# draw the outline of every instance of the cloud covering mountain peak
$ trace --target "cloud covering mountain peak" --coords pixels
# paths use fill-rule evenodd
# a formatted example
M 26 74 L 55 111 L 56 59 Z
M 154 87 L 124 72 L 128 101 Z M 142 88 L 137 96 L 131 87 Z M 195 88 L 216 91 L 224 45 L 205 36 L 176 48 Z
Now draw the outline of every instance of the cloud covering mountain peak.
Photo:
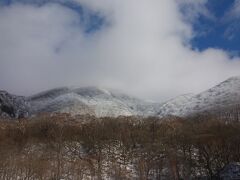
M 195 33 L 189 21 L 184 18 L 179 8 L 179 3 L 174 0 L 144 0 L 140 2 L 135 0 L 78 0 L 72 1 L 85 9 L 104 19 L 104 25 L 93 33 L 85 34 L 85 24 L 78 23 L 83 15 L 79 13 L 77 9 L 64 5 L 64 0 L 56 1 L 49 3 L 44 3 L 40 6 L 34 6 L 30 3 L 15 2 L 7 6 L 2 6 L 0 13 L 0 80 L 1 88 L 17 94 L 29 95 L 47 89 L 58 87 L 75 85 L 90 86 L 94 85 L 123 90 L 140 97 L 157 100 L 163 100 L 171 97 L 190 92 L 197 93 L 213 85 L 230 76 L 239 75 L 240 61 L 238 57 L 230 57 L 227 52 L 220 49 L 208 49 L 202 52 L 192 49 L 190 42 Z M 186 3 L 196 8 L 204 5 L 204 2 L 196 1 Z M 97 20 L 90 17 L 89 21 Z

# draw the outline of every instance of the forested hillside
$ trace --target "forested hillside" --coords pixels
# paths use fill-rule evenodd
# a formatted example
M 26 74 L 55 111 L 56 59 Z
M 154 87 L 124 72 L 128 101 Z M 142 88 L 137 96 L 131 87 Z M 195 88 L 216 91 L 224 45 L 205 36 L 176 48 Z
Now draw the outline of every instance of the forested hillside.
M 72 117 L 66 114 L 46 115 L 15 121 L 5 119 L 0 121 L 0 179 L 76 179 L 176 179 L 196 179 L 198 178 L 219 179 L 219 173 L 224 166 L 232 162 L 240 162 L 240 123 L 236 121 L 227 121 L 212 117 L 203 117 L 196 119 L 182 119 L 175 117 L 171 117 L 163 119 L 155 118 L 126 117 L 110 118 L 98 118 L 91 116 L 80 116 Z

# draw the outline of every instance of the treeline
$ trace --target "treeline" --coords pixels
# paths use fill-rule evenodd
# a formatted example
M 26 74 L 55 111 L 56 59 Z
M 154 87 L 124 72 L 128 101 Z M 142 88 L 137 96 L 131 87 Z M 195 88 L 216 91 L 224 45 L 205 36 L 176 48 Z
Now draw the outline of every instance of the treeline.
M 139 179 L 143 180 L 152 179 L 182 179 L 186 180 L 195 179 L 219 179 L 219 173 L 224 166 L 232 162 L 240 162 L 240 122 L 227 122 L 212 118 L 196 119 L 183 119 L 172 117 L 161 119 L 151 117 L 147 118 L 135 117 L 101 118 L 97 118 L 90 116 L 84 116 L 72 117 L 65 114 L 59 114 L 54 116 L 44 115 L 29 119 L 23 119 L 18 121 L 6 120 L 0 120 L 0 179 L 8 180 L 17 179 L 41 179 L 39 180 L 52 179 L 56 180 L 63 179 L 114 179 L 119 180 L 124 179 Z

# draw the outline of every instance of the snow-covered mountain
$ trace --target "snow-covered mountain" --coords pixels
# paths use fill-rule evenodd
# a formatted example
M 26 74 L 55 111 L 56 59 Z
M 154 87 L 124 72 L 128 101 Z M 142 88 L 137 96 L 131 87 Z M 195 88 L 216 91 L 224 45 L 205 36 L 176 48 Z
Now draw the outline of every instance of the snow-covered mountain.
M 98 117 L 107 116 L 112 116 L 114 117 L 122 115 L 123 116 L 142 115 L 146 116 L 155 115 L 158 104 L 152 103 L 135 98 L 119 92 L 113 90 L 109 90 L 95 87 L 77 88 L 70 88 L 67 87 L 55 89 L 38 94 L 28 98 L 31 106 L 31 113 L 35 114 L 43 112 L 59 112 L 70 113 L 74 115 L 81 114 L 87 114 L 94 115 Z
M 171 100 L 165 103 L 161 106 L 159 111 L 156 115 L 163 116 L 167 115 L 169 114 L 179 116 L 186 116 L 201 113 L 213 112 L 219 110 L 230 108 L 235 106 L 240 105 L 240 77 L 232 77 L 227 80 L 208 90 L 196 95 L 191 95 L 193 94 L 181 96 Z
M 51 113 L 56 112 L 69 113 L 73 115 L 86 114 L 94 115 L 98 117 L 109 116 L 113 117 L 120 116 L 157 116 L 162 117 L 170 115 L 178 116 L 182 117 L 195 114 L 209 112 L 213 112 L 217 110 L 225 109 L 239 105 L 240 105 L 240 77 L 233 77 L 208 90 L 196 95 L 192 94 L 186 94 L 172 99 L 164 103 L 155 103 L 142 100 L 125 94 L 118 91 L 94 87 L 76 88 L 68 87 L 58 88 L 43 92 L 26 98 L 12 95 L 4 91 L 0 91 L 0 116 L 23 117 L 27 116 L 28 112 L 32 115 L 47 112 Z
M 194 94 L 184 94 L 171 99 L 166 102 L 161 104 L 157 113 L 157 115 L 162 117 L 170 115 L 179 115 L 182 110 L 187 103 L 194 97 Z
M 7 93 L 9 92 L 4 91 L 0 91 L 0 116 L 3 117 L 9 117 L 16 118 L 27 117 L 29 112 L 29 106 L 28 102 L 25 97 L 18 96 Z

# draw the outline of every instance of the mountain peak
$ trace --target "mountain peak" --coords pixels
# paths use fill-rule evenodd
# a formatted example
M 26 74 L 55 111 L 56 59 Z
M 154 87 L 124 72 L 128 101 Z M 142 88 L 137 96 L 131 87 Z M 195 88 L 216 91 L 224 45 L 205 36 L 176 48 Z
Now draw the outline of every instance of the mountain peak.
M 92 96 L 107 95 L 111 95 L 111 92 L 110 94 L 109 90 L 95 86 L 89 86 L 87 87 L 73 88 L 70 90 L 74 93 L 79 94 L 77 95 L 87 96 L 94 97 Z
M 91 114 L 99 117 L 106 116 L 117 116 L 121 115 L 125 116 L 142 115 L 154 115 L 155 113 L 153 106 L 157 106 L 154 104 L 148 103 L 144 101 L 130 96 L 119 91 L 109 90 L 105 88 L 94 86 L 90 86 L 86 87 L 72 87 L 58 88 L 43 92 L 29 98 L 32 108 L 32 113 L 34 114 L 44 112 L 61 112 L 75 114 L 83 114 L 91 112 Z M 86 111 L 82 111 L 83 107 Z

